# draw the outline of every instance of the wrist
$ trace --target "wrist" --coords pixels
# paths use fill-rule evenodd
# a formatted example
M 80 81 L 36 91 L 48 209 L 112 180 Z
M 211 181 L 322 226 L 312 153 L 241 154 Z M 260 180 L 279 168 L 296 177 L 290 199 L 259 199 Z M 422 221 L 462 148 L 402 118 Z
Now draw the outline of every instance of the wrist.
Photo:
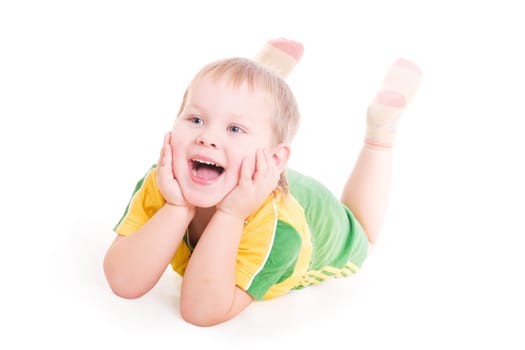
M 164 206 L 167 210 L 180 213 L 181 214 L 185 215 L 191 218 L 194 216 L 195 212 L 195 207 L 186 205 L 178 204 L 167 202 L 165 202 Z
M 244 225 L 246 218 L 244 215 L 235 213 L 219 208 L 217 208 L 215 215 L 216 216 L 223 218 L 226 220 L 230 221 L 233 223 L 237 223 L 243 225 Z

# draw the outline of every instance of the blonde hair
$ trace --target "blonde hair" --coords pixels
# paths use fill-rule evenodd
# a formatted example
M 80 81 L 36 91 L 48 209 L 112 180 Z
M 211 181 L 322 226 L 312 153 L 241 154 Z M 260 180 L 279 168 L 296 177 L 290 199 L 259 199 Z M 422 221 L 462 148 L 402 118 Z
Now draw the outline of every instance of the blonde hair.
M 177 117 L 181 114 L 185 106 L 188 93 L 194 82 L 205 76 L 211 75 L 214 78 L 226 78 L 235 88 L 246 82 L 250 89 L 263 89 L 273 101 L 275 109 L 271 124 L 273 131 L 275 144 L 286 143 L 291 143 L 299 127 L 300 121 L 300 115 L 296 99 L 288 84 L 275 72 L 264 66 L 252 60 L 244 58 L 228 58 L 212 62 L 203 67 L 193 78 L 185 92 Z M 289 190 L 285 171 L 282 171 L 278 185 L 278 188 L 285 193 Z

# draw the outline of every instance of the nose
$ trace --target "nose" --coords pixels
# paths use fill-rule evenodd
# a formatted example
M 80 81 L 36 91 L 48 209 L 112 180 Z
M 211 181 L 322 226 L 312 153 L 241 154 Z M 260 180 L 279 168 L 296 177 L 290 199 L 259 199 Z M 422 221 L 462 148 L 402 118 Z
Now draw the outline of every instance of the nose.
M 218 146 L 217 142 L 212 135 L 211 136 L 209 132 L 206 133 L 204 132 L 197 137 L 196 142 L 200 145 L 208 147 L 217 148 L 218 148 Z

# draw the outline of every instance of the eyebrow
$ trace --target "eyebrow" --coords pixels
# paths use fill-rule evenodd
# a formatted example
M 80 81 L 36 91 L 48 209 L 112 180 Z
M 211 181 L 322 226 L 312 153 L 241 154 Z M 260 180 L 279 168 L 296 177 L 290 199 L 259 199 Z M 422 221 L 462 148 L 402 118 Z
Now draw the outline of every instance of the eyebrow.
M 187 104 L 184 108 L 185 110 L 188 109 L 199 111 L 207 112 L 206 111 L 206 109 L 201 106 L 197 105 L 198 104 L 190 103 L 192 104 Z

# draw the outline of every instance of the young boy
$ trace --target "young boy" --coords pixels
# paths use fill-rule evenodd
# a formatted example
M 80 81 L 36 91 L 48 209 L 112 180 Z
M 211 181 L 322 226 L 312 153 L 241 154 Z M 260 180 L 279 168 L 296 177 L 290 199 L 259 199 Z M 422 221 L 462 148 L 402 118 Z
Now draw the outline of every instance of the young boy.
M 234 317 L 255 300 L 269 299 L 334 277 L 345 277 L 357 272 L 367 255 L 370 246 L 375 243 L 384 218 L 390 185 L 393 137 L 399 114 L 415 93 L 421 77 L 418 67 L 406 60 L 398 60 L 389 70 L 380 91 L 368 108 L 366 137 L 358 160 L 339 201 L 320 183 L 287 168 L 291 142 L 299 124 L 299 111 L 293 94 L 283 79 L 294 66 L 277 63 L 283 70 L 277 74 L 266 66 L 272 66 L 263 54 L 260 64 L 247 59 L 237 58 L 216 61 L 203 68 L 191 82 L 185 94 L 171 133 L 166 134 L 159 161 L 139 182 L 123 217 L 114 230 L 119 234 L 105 255 L 104 268 L 108 282 L 115 293 L 126 298 L 137 298 L 149 291 L 157 282 L 169 264 L 183 277 L 180 300 L 180 315 L 188 322 L 202 326 L 216 325 Z M 292 57 L 291 51 L 269 42 L 270 46 Z

